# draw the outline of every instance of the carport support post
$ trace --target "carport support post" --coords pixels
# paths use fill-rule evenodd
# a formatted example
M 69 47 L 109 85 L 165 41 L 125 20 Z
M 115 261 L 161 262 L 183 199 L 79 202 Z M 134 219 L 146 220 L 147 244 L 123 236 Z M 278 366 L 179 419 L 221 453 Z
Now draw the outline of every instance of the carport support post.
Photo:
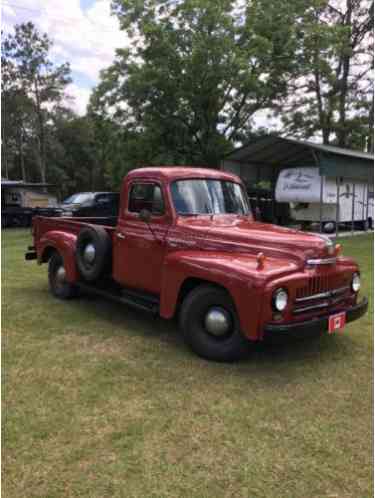
M 368 219 L 369 203 L 369 179 L 366 185 L 367 186 L 366 191 L 366 223 Z M 369 227 L 366 226 L 366 231 L 367 231 Z
M 365 184 L 363 187 L 362 194 L 363 192 L 362 199 L 362 220 L 367 222 L 367 218 L 365 221 L 365 197 L 366 199 L 365 193 L 366 195 Z M 364 226 L 365 230 L 366 224 L 368 223 L 365 223 Z
M 355 206 L 355 183 L 353 183 L 352 189 L 352 215 L 351 228 L 352 236 L 354 233 L 354 224 Z
M 338 233 L 339 215 L 339 206 L 340 188 L 340 184 L 339 177 L 336 177 L 337 192 L 336 205 L 336 228 L 335 226 L 336 232 L 336 240 L 338 237 Z
M 320 204 L 319 215 L 320 233 L 324 232 L 323 231 L 323 220 L 322 222 L 323 214 L 323 181 L 324 179 L 322 175 L 320 177 Z

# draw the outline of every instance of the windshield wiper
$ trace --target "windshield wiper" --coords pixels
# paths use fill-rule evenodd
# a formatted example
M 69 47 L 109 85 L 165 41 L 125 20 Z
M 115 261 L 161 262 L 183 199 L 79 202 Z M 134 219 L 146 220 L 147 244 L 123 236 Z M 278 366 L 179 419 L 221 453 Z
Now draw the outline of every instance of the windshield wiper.
M 199 216 L 205 213 L 182 213 L 178 212 L 178 215 L 181 216 Z

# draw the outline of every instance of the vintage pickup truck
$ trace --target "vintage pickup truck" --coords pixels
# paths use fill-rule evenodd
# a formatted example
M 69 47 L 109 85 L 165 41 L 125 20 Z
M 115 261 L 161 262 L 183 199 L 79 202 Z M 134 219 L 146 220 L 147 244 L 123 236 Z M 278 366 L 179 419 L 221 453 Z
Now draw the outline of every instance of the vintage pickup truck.
M 231 361 L 243 356 L 251 342 L 261 340 L 268 334 L 319 332 L 332 333 L 343 328 L 345 323 L 361 317 L 367 310 L 367 298 L 359 301 L 360 277 L 359 268 L 353 259 L 340 255 L 340 248 L 326 237 L 253 221 L 242 181 L 234 175 L 216 170 L 175 167 L 133 169 L 124 179 L 121 193 L 119 214 L 115 227 L 102 218 L 37 218 L 32 222 L 34 243 L 26 254 L 26 259 L 37 259 L 39 264 L 48 262 L 49 285 L 53 295 L 62 299 L 72 298 L 80 290 L 92 292 L 158 315 L 166 319 L 178 316 L 184 338 L 196 354 L 217 361 Z

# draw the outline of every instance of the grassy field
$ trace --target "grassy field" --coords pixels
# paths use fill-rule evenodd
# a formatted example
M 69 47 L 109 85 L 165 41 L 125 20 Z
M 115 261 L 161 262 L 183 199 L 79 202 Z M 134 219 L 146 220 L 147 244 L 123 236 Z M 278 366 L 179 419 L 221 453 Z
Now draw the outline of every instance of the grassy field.
M 7 498 L 39 497 L 210 498 L 368 498 L 372 497 L 372 394 L 373 390 L 372 271 L 372 236 L 364 236 L 343 240 L 344 254 L 356 256 L 362 267 L 364 293 L 370 296 L 371 313 L 347 327 L 342 335 L 260 347 L 245 361 L 232 365 L 210 363 L 194 356 L 183 344 L 174 322 L 165 322 L 99 299 L 86 297 L 63 303 L 50 296 L 47 285 L 46 266 L 38 267 L 35 262 L 24 262 L 23 253 L 31 241 L 28 231 L 8 230 L 2 236 L 3 300 L 3 491 Z

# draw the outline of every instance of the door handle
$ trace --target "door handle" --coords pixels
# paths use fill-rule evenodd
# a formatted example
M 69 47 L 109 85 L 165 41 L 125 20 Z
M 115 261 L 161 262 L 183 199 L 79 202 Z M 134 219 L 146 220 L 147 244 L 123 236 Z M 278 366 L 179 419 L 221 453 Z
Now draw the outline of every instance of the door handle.
M 125 239 L 125 235 L 121 233 L 117 233 L 116 236 L 120 239 Z

